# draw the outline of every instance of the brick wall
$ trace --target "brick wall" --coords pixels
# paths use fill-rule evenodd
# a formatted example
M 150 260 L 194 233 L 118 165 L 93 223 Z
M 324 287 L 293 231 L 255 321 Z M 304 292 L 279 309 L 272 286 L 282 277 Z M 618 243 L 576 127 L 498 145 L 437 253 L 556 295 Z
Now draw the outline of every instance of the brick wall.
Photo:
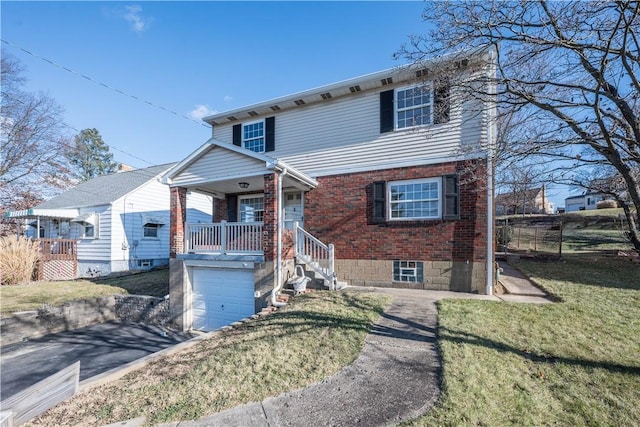
M 438 290 L 446 281 L 448 289 L 469 291 L 477 290 L 487 272 L 478 273 L 486 259 L 487 219 L 487 202 L 485 181 L 476 177 L 486 176 L 486 161 L 465 162 L 461 161 L 421 166 L 322 177 L 318 177 L 319 187 L 305 194 L 305 229 L 326 243 L 334 243 L 337 260 L 414 260 L 427 262 L 444 261 L 456 266 L 437 276 Z M 372 221 L 372 183 L 378 181 L 393 181 L 437 177 L 458 172 L 460 179 L 460 220 L 448 220 L 387 221 L 381 224 Z M 377 285 L 391 284 L 391 267 L 386 267 L 385 272 L 379 271 L 371 281 Z M 356 278 L 353 272 L 360 270 L 349 267 L 353 263 L 348 263 L 343 266 L 349 269 L 351 282 L 364 284 L 364 280 Z M 474 265 L 473 273 L 466 274 L 464 265 Z
M 324 242 L 332 242 L 335 246 L 337 259 L 397 259 L 401 254 L 403 259 L 423 259 L 451 261 L 483 261 L 486 256 L 486 192 L 482 181 L 468 179 L 464 172 L 466 168 L 462 161 L 441 164 L 384 170 L 323 177 L 317 178 L 320 185 L 305 196 L 305 228 Z M 383 224 L 374 224 L 371 219 L 372 204 L 371 184 L 376 181 L 392 181 L 436 177 L 461 171 L 460 200 L 461 219 L 454 220 L 389 221 Z
M 186 211 L 187 207 L 186 203 L 187 189 L 182 187 L 174 187 L 170 189 L 170 257 L 175 258 L 177 253 L 183 253 L 184 247 L 184 240 L 185 234 L 184 226 L 186 219 Z

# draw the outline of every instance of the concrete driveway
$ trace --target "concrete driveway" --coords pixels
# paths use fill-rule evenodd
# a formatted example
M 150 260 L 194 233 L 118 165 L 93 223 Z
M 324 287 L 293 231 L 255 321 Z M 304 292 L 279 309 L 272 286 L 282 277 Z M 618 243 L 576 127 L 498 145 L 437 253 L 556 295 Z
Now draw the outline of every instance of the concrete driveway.
M 89 378 L 192 338 L 190 334 L 171 331 L 158 326 L 138 324 L 105 323 L 66 332 L 48 335 L 40 338 L 5 346 L 0 349 L 0 400 L 3 400 L 70 365 L 80 359 L 80 381 Z

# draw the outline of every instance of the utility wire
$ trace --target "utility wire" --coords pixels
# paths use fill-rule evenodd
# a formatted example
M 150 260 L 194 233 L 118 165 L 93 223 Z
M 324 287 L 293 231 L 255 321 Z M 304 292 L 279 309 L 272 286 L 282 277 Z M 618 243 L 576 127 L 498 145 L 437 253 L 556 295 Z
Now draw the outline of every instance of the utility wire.
M 137 156 L 127 152 L 114 146 L 103 141 L 103 143 L 111 149 L 115 150 L 124 154 L 132 158 L 134 158 L 152 166 L 156 166 L 156 164 Z M 70 125 L 64 122 L 60 122 L 59 124 L 72 130 L 79 134 L 81 131 L 73 126 Z M 7 94 L 3 94 L 4 96 L 22 104 L 25 105 L 24 101 L 16 98 Z
M 178 113 L 161 105 L 158 105 L 134 95 L 125 92 L 100 81 L 94 79 L 86 75 L 69 68 L 56 62 L 24 48 L 4 39 L 0 39 L 3 43 L 20 50 L 27 54 L 44 61 L 52 65 L 62 69 L 70 73 L 81 77 L 95 84 L 135 100 L 149 105 L 174 115 L 185 119 L 205 127 L 209 129 L 209 126 L 203 122 L 194 119 L 183 114 Z

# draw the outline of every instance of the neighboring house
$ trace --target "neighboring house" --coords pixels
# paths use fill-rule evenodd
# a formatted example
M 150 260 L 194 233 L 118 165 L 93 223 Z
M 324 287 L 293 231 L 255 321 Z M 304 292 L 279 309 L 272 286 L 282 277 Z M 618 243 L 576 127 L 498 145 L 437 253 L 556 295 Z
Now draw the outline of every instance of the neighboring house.
M 535 188 L 518 191 L 514 191 L 495 195 L 495 207 L 497 215 L 532 214 L 550 214 L 554 213 L 554 207 L 552 202 L 550 202 L 546 194 L 546 189 L 544 185 L 539 188 Z
M 493 205 L 488 159 L 494 133 L 492 104 L 464 98 L 450 79 L 490 73 L 488 52 L 471 56 L 387 70 L 214 115 L 203 119 L 213 127 L 212 138 L 170 170 L 163 179 L 171 188 L 171 314 L 184 329 L 212 330 L 255 313 L 270 300 L 276 306 L 279 289 L 294 273 L 294 264 L 303 264 L 308 273 L 332 289 L 343 286 L 378 286 L 491 293 L 493 280 L 493 217 L 488 207 Z M 186 195 L 190 190 L 214 197 L 213 224 L 191 224 L 185 219 Z
M 591 192 L 587 192 L 581 195 L 569 197 L 565 199 L 565 212 L 572 212 L 586 210 L 592 210 L 597 209 L 597 202 L 608 199 L 612 199 L 613 197 L 605 195 L 601 193 Z
M 44 276 L 49 279 L 94 276 L 129 270 L 144 269 L 168 264 L 169 254 L 169 188 L 160 181 L 160 176 L 175 164 L 169 164 L 96 177 L 81 184 L 33 208 L 21 211 L 7 212 L 6 217 L 26 220 L 25 235 L 39 239 L 43 250 L 43 259 L 48 262 L 44 269 Z M 211 222 L 212 198 L 202 194 L 188 195 L 190 206 L 187 216 L 190 222 Z

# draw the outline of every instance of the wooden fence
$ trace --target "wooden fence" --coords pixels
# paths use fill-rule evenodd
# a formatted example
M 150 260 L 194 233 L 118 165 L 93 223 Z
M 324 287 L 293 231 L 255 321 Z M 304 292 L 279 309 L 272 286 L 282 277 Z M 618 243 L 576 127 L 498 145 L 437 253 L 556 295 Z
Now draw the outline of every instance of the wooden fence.
M 73 396 L 78 390 L 80 366 L 80 361 L 78 361 L 55 374 L 4 400 L 0 404 L 3 412 L 10 412 L 9 416 L 11 425 L 18 426 L 36 417 L 52 407 L 60 403 Z

